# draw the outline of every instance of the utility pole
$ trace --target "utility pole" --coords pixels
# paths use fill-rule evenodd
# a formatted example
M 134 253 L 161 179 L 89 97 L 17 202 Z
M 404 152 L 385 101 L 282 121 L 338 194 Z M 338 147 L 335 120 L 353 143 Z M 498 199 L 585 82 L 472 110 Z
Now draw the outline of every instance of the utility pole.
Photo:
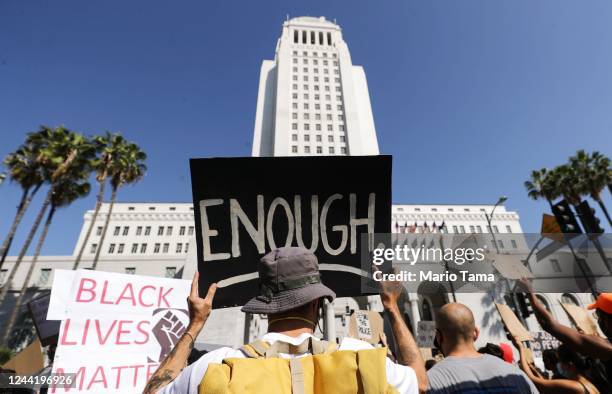
M 500 253 L 499 247 L 495 236 L 495 232 L 492 225 L 493 215 L 496 208 L 501 204 L 507 201 L 507 197 L 501 196 L 498 200 L 489 214 L 485 211 L 485 217 L 487 221 L 489 230 L 492 236 L 493 243 L 495 247 L 498 256 Z M 513 290 L 511 286 L 510 281 L 504 276 L 505 283 L 510 294 L 513 306 L 516 312 L 517 316 L 524 325 L 526 325 L 526 322 L 519 309 L 519 303 L 516 294 Z

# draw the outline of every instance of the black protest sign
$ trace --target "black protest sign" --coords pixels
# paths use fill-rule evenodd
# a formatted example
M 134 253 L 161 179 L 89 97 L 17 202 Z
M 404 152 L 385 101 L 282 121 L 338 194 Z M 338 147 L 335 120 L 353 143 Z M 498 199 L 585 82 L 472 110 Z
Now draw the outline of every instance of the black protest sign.
M 257 271 L 258 262 L 265 253 L 282 246 L 301 246 L 313 251 L 318 258 L 323 282 L 334 290 L 338 296 L 360 296 L 361 253 L 361 235 L 365 233 L 388 233 L 391 228 L 391 156 L 323 156 L 319 157 L 264 157 L 190 159 L 195 218 L 200 291 L 203 295 L 211 282 L 218 282 L 219 288 L 215 297 L 215 308 L 241 305 L 258 294 Z
M 550 334 L 547 332 L 539 331 L 537 332 L 532 332 L 533 341 L 531 341 L 531 349 L 535 358 L 542 358 L 542 355 L 545 350 L 557 349 L 562 343 Z
M 51 344 L 56 344 L 59 334 L 60 325 L 61 321 L 49 320 L 46 319 L 50 300 L 50 292 L 34 299 L 28 303 L 28 307 L 42 346 L 47 346 Z

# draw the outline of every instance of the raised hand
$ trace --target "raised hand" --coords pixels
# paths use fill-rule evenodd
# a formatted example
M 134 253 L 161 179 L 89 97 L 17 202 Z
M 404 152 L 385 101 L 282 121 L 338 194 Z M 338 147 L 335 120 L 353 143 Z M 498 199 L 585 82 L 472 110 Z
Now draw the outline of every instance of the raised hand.
M 382 303 L 385 308 L 396 307 L 399 298 L 404 290 L 403 282 L 394 280 L 384 280 L 378 282 L 380 287 L 380 295 Z M 379 271 L 378 267 L 374 264 L 372 270 Z M 395 268 L 392 273 L 396 273 Z
M 212 306 L 213 300 L 217 287 L 216 283 L 211 284 L 204 299 L 199 296 L 198 282 L 199 284 L 199 272 L 196 271 L 191 286 L 191 291 L 189 297 L 187 298 L 190 321 L 189 325 L 194 328 L 201 329 L 206 321 L 212 310 Z

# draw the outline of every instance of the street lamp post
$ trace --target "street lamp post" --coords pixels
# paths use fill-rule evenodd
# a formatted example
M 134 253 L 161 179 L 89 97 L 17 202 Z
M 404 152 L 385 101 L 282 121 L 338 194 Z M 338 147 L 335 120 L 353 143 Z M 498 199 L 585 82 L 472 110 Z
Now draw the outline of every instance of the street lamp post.
M 487 221 L 488 225 L 488 228 L 491 233 L 493 238 L 493 242 L 496 249 L 496 251 L 499 255 L 499 247 L 497 243 L 497 241 L 495 237 L 495 232 L 494 232 L 491 224 L 494 212 L 498 205 L 503 204 L 506 200 L 507 202 L 507 197 L 505 196 L 501 196 L 496 203 L 493 208 L 490 214 L 487 214 L 486 210 L 485 212 L 485 217 Z
M 488 228 L 491 233 L 494 246 L 498 255 L 500 252 L 499 248 L 492 225 L 493 215 L 496 207 L 508 200 L 506 196 L 501 196 L 498 200 L 489 214 L 485 210 L 485 217 L 488 224 Z M 515 293 L 511 291 L 511 287 L 508 278 L 504 278 L 509 291 L 510 291 L 512 302 L 514 304 L 514 308 L 517 313 L 519 320 L 525 325 L 526 323 L 518 308 L 518 301 Z

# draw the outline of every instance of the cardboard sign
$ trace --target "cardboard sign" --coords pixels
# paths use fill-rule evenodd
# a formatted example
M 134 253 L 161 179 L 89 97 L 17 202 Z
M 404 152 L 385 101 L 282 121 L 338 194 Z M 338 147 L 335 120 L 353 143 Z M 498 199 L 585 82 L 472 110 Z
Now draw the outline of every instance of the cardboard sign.
M 41 347 L 41 343 L 37 338 L 33 342 L 3 365 L 1 367 L 5 369 L 14 370 L 19 375 L 35 374 L 41 370 L 44 366 L 44 358 Z
M 533 339 L 530 334 L 517 317 L 509 306 L 504 304 L 494 303 L 506 328 L 510 333 L 520 341 L 530 341 Z
M 542 358 L 543 351 L 551 349 L 557 349 L 562 343 L 549 333 L 544 331 L 539 331 L 537 332 L 532 332 L 531 334 L 533 338 L 530 348 L 533 352 L 533 356 L 537 358 Z
M 520 259 L 520 256 L 516 255 L 512 255 L 498 254 L 495 258 L 493 265 L 496 269 L 504 278 L 509 279 L 517 280 L 523 278 L 533 278 L 533 275 Z
M 185 330 L 189 322 L 186 298 L 190 290 L 190 282 L 186 280 L 141 276 L 85 270 L 78 270 L 71 275 L 62 273 L 58 276 L 66 282 L 56 282 L 61 287 L 62 297 L 52 296 L 48 315 L 62 317 L 59 339 L 53 366 L 53 373 L 75 373 L 76 387 L 68 389 L 52 388 L 48 392 L 141 392 L 149 378 L 172 349 Z M 65 296 L 66 303 L 62 305 L 54 302 Z
M 592 318 L 587 310 L 576 305 L 565 303 L 561 303 L 563 308 L 572 322 L 579 330 L 585 334 L 594 335 L 599 335 L 596 322 Z
M 46 346 L 56 343 L 59 333 L 60 323 L 59 321 L 47 320 L 47 316 L 50 299 L 50 292 L 34 299 L 27 304 L 31 315 L 39 338 L 42 346 Z
M 417 329 L 417 345 L 422 348 L 433 348 L 434 341 L 436 332 L 436 326 L 434 321 L 426 321 L 422 320 L 418 322 Z
M 381 336 L 384 332 L 384 321 L 378 312 L 366 310 L 357 310 L 350 316 L 348 336 L 368 342 L 375 345 L 381 342 Z
M 318 258 L 323 282 L 334 290 L 339 297 L 361 295 L 361 275 L 368 275 L 361 270 L 361 235 L 365 233 L 388 233 L 391 228 L 391 156 L 323 156 L 319 157 L 266 157 L 194 159 L 190 161 L 195 217 L 200 291 L 204 294 L 212 282 L 218 282 L 219 288 L 215 297 L 215 308 L 241 305 L 258 294 L 258 262 L 265 253 L 282 246 L 302 246 L 314 252 Z

